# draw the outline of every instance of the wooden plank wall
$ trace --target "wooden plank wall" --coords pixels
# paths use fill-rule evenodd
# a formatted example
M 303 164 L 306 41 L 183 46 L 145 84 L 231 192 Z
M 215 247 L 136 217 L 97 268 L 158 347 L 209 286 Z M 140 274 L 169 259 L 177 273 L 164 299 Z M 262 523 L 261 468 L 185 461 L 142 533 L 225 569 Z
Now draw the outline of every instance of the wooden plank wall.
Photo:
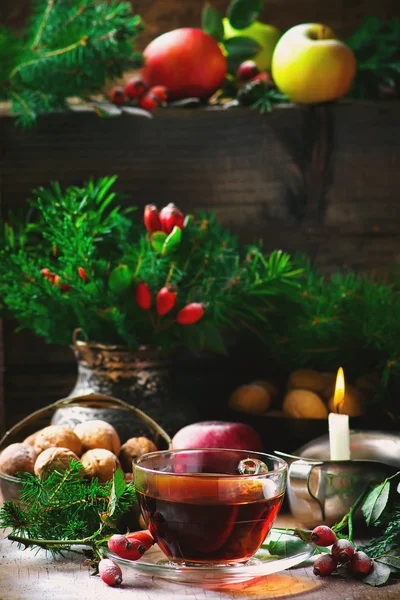
M 263 22 L 269 23 L 279 27 L 283 31 L 296 24 L 308 22 L 321 22 L 334 28 L 338 35 L 345 37 L 351 34 L 360 24 L 366 16 L 373 15 L 383 18 L 389 18 L 400 16 L 400 3 L 396 0 L 332 0 L 328 1 L 314 0 L 264 0 L 265 7 L 261 18 Z M 141 15 L 147 27 L 140 43 L 141 48 L 155 36 L 178 27 L 200 27 L 201 11 L 206 0 L 130 0 L 136 13 Z M 5 24 L 15 29 L 21 29 L 30 11 L 31 0 L 0 0 L 0 23 Z M 212 0 L 212 4 L 224 13 L 230 0 Z

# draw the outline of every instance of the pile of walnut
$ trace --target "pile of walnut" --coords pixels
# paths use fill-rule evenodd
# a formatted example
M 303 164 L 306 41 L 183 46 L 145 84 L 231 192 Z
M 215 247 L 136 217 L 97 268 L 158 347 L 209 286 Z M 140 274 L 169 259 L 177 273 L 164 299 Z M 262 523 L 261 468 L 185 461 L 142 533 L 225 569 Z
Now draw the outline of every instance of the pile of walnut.
M 74 430 L 58 425 L 51 425 L 40 430 L 26 438 L 22 443 L 14 443 L 5 448 L 0 457 L 0 472 L 13 476 L 21 472 L 29 472 L 43 478 L 52 470 L 67 468 L 71 459 L 80 460 L 88 477 L 97 478 L 101 484 L 111 480 L 116 469 L 121 466 L 129 480 L 132 476 L 132 459 L 148 452 L 157 450 L 155 444 L 149 439 L 145 437 L 135 437 L 131 438 L 121 445 L 120 439 L 114 427 L 102 420 L 90 420 L 77 425 Z
M 300 369 L 292 372 L 288 379 L 286 390 L 281 395 L 279 389 L 269 381 L 258 380 L 239 387 L 230 395 L 229 405 L 232 409 L 246 413 L 276 417 L 282 417 L 316 419 L 327 419 L 329 412 L 335 411 L 333 401 L 336 378 L 336 373 L 326 372 L 320 372 L 310 369 Z M 340 412 L 354 418 L 363 415 L 368 394 L 376 384 L 375 377 L 371 375 L 358 378 L 354 386 L 346 383 L 344 400 L 340 407 Z M 271 408 L 276 405 L 280 395 L 284 396 L 279 409 Z

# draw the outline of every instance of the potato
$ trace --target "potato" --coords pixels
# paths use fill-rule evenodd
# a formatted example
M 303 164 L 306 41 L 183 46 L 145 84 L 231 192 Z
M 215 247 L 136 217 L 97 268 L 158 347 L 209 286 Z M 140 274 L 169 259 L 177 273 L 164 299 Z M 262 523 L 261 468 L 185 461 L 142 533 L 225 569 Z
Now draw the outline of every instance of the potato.
M 308 390 L 313 392 L 317 394 L 322 394 L 326 384 L 325 380 L 322 374 L 317 371 L 310 369 L 301 369 L 294 371 L 290 374 L 288 382 L 288 390 L 297 389 Z
M 20 443 L 13 443 L 5 448 L 0 455 L 0 472 L 13 476 L 21 472 L 27 472 L 33 474 L 34 472 L 34 466 L 37 454 L 33 447 Z
M 82 446 L 81 442 L 75 433 L 70 429 L 64 426 L 56 425 L 51 425 L 38 432 L 35 441 L 34 448 L 38 454 L 49 448 L 60 447 L 67 448 L 77 455 L 79 456 L 82 450 Z
M 104 483 L 108 481 L 112 480 L 114 473 L 120 465 L 119 461 L 116 455 L 107 449 L 101 448 L 97 448 L 95 449 L 91 449 L 82 455 L 81 461 L 87 475 L 92 478 L 96 477 L 100 483 Z
M 68 448 L 58 447 L 51 447 L 43 451 L 37 458 L 34 467 L 34 472 L 37 477 L 46 478 L 49 474 L 49 473 L 55 470 L 62 471 L 66 470 L 69 466 L 71 460 L 79 461 L 78 456 Z
M 157 451 L 156 445 L 149 439 L 145 437 L 134 437 L 126 441 L 121 447 L 119 455 L 119 459 L 122 467 L 125 472 L 130 472 L 132 469 L 132 462 L 133 458 L 140 456 L 145 453 Z
M 75 427 L 74 432 L 82 442 L 83 452 L 91 449 L 100 448 L 108 450 L 116 455 L 118 455 L 121 446 L 120 439 L 114 427 L 105 421 L 101 420 L 90 420 L 79 424 Z
M 251 384 L 243 385 L 237 388 L 231 395 L 229 399 L 229 406 L 235 410 L 253 414 L 264 414 L 270 406 L 272 402 L 271 393 L 264 387 L 253 383 Z
M 286 416 L 297 418 L 320 419 L 326 419 L 328 416 L 328 412 L 327 408 L 319 396 L 313 392 L 309 390 L 296 389 L 288 392 L 285 397 L 283 404 L 283 411 Z

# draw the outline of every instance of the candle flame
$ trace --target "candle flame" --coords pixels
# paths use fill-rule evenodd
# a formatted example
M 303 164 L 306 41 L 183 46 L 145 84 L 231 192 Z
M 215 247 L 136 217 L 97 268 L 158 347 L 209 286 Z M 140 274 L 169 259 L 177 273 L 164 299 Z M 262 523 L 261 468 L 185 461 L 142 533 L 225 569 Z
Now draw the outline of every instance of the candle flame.
M 345 385 L 344 372 L 341 366 L 338 370 L 337 375 L 334 396 L 334 404 L 335 412 L 340 413 L 340 406 L 343 404 L 345 392 Z

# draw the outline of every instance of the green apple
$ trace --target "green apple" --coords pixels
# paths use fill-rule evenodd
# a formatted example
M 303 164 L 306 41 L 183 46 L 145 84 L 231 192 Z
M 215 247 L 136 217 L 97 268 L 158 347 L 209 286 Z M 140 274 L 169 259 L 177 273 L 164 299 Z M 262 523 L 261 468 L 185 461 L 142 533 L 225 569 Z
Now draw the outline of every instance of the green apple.
M 350 90 L 356 71 L 356 59 L 351 49 L 346 45 L 337 39 L 333 31 L 324 25 L 312 23 L 294 26 L 281 37 L 275 49 L 272 60 L 272 76 L 278 88 L 290 98 L 292 102 L 310 104 L 330 101 L 344 96 Z
M 250 38 L 257 42 L 262 48 L 259 53 L 251 58 L 256 64 L 260 71 L 270 71 L 271 67 L 271 61 L 274 49 L 281 35 L 281 32 L 273 26 L 267 25 L 260 22 L 256 21 L 246 28 L 238 30 L 233 28 L 227 18 L 223 18 L 225 37 L 227 39 L 241 36 Z

